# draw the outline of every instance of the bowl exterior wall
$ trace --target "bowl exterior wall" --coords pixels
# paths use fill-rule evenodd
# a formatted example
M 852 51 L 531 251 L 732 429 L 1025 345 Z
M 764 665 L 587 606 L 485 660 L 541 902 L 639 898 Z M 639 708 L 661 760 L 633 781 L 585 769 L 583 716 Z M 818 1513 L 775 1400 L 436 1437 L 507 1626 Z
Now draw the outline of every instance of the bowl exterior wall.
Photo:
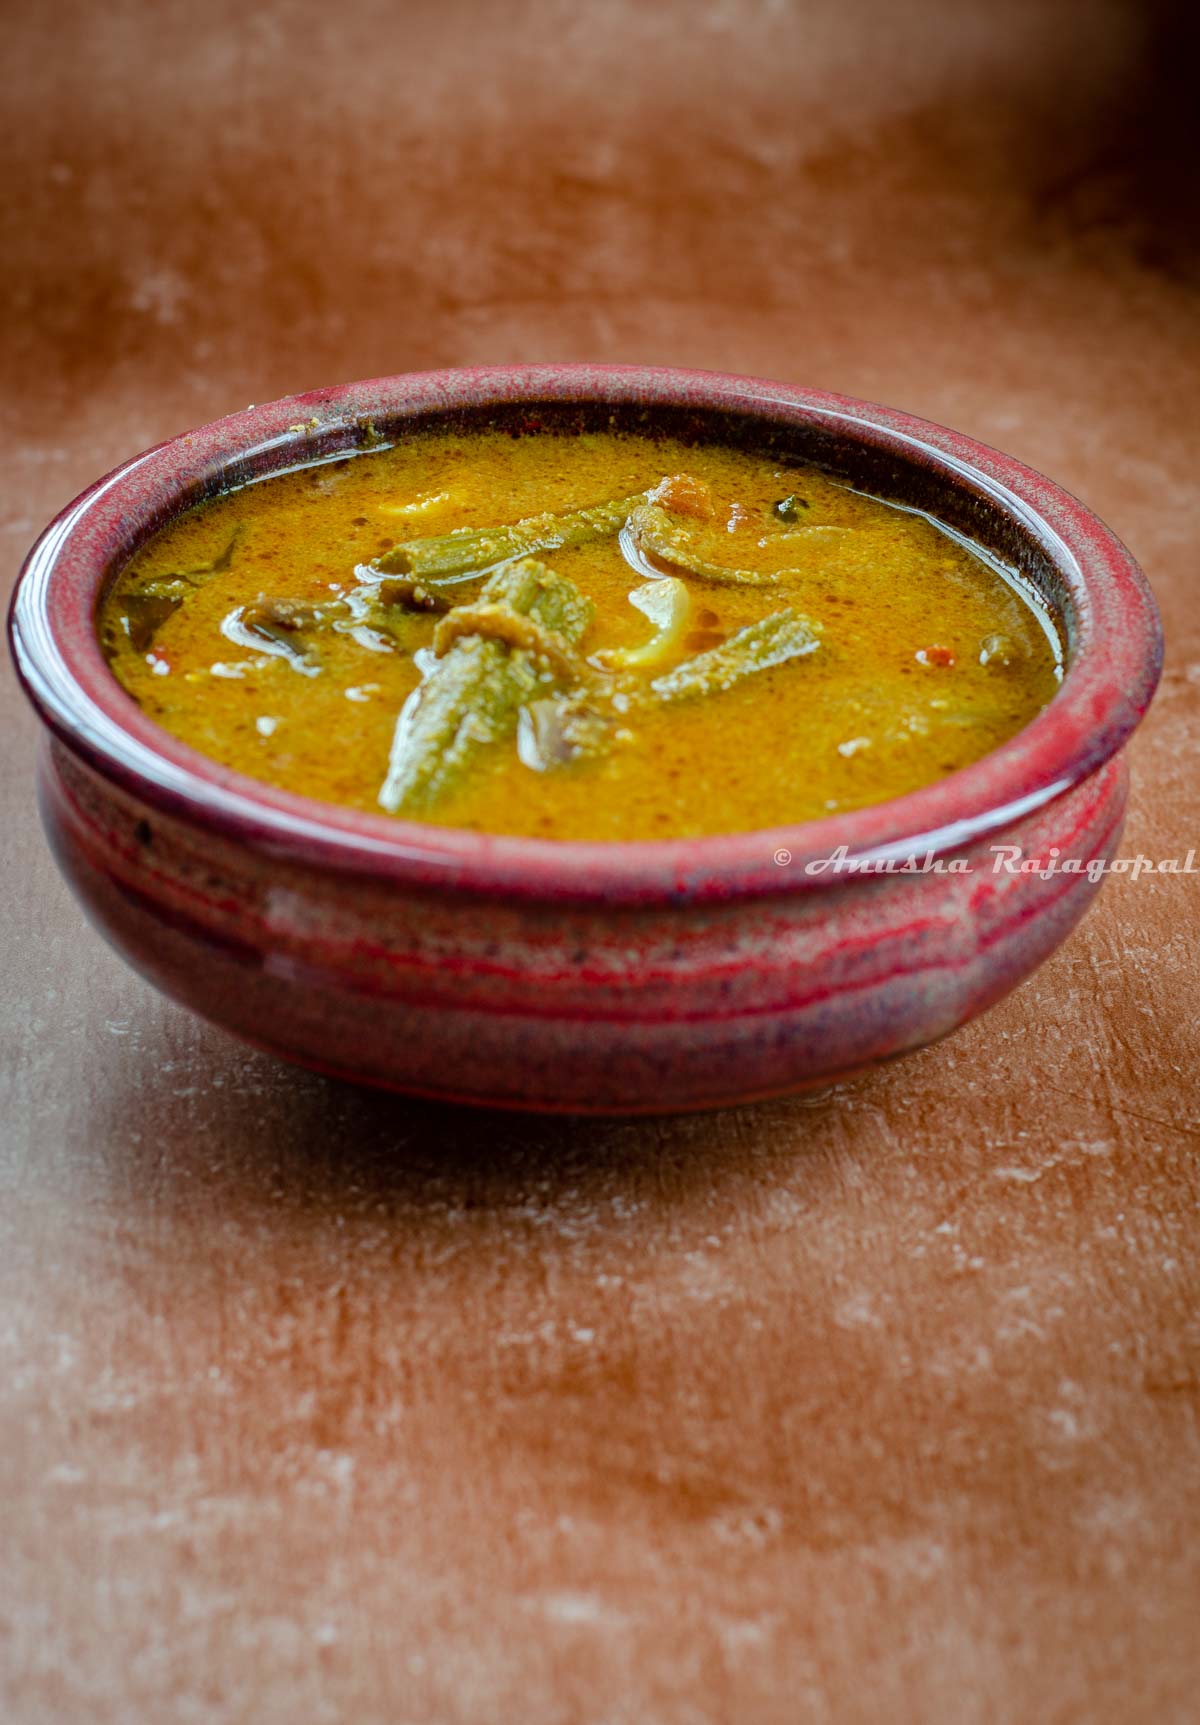
M 604 1113 L 661 1112 L 717 1106 L 801 1089 L 929 1043 L 987 1008 L 1029 973 L 1067 936 L 1099 888 L 1099 879 L 1060 869 L 1067 858 L 1092 863 L 1114 855 L 1126 805 L 1127 771 L 1120 755 L 1042 810 L 959 855 L 969 870 L 844 875 L 831 866 L 822 889 L 716 902 L 621 906 L 507 900 L 422 889 L 297 863 L 166 815 L 108 781 L 56 739 L 44 746 L 38 787 L 44 823 L 60 865 L 95 924 L 118 951 L 174 998 L 261 1047 L 306 1065 L 373 1085 L 473 1104 Z M 1009 872 L 995 847 L 1018 846 L 1024 860 L 1059 861 L 1052 873 Z

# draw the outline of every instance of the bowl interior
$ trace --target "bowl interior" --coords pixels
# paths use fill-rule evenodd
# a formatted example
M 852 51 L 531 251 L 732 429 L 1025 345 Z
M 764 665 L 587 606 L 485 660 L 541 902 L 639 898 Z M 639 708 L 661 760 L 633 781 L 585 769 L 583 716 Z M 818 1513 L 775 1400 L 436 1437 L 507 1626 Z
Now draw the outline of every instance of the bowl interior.
M 11 635 L 19 669 L 35 704 L 60 737 L 110 777 L 165 807 L 246 839 L 344 867 L 421 876 L 473 890 L 629 899 L 807 889 L 827 877 L 773 864 L 774 851 L 786 847 L 799 864 L 844 843 L 852 855 L 883 857 L 952 848 L 1008 822 L 1076 784 L 1120 748 L 1150 699 L 1162 658 L 1154 600 L 1131 557 L 1097 518 L 1051 481 L 968 438 L 890 410 L 823 394 L 719 375 L 616 368 L 551 367 L 387 378 L 267 404 L 176 439 L 115 470 L 64 511 L 31 552 L 14 601 Z M 430 424 L 499 427 L 519 435 L 609 428 L 734 445 L 811 464 L 857 489 L 929 514 L 1002 562 L 1029 585 L 1061 636 L 1068 670 L 1057 696 L 1017 737 L 965 769 L 903 798 L 792 827 L 684 841 L 600 845 L 506 838 L 396 821 L 298 798 L 230 772 L 187 748 L 147 719 L 107 671 L 93 626 L 97 601 L 131 555 L 168 521 L 205 498 L 300 466 L 365 453 Z
M 933 460 L 928 446 L 864 438 L 860 426 L 840 424 L 830 418 L 777 419 L 761 411 L 658 402 L 567 400 L 546 398 L 415 409 L 402 404 L 359 420 L 297 426 L 297 440 L 252 448 L 181 489 L 173 508 L 159 515 L 149 533 L 140 530 L 106 575 L 101 594 L 140 545 L 171 518 L 209 497 L 303 466 L 366 454 L 422 429 L 495 429 L 515 435 L 535 435 L 541 431 L 575 434 L 605 430 L 672 437 L 685 444 L 722 443 L 773 458 L 811 465 L 853 488 L 930 515 L 1021 576 L 1059 630 L 1068 664 L 1078 633 L 1078 588 L 1070 578 L 1070 550 L 1045 521 L 1019 507 L 1014 495 L 979 482 L 983 476 L 963 464 Z

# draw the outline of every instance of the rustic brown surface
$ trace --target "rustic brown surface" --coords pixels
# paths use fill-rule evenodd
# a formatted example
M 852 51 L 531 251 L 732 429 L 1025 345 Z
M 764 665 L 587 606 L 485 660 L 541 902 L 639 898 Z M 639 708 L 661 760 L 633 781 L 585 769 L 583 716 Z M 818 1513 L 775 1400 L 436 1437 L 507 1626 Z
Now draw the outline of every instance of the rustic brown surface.
M 1015 998 L 943 1045 L 819 1097 L 700 1119 L 600 1126 L 474 1117 L 355 1092 L 246 1052 L 151 993 L 88 932 L 51 867 L 32 813 L 33 724 L 9 676 L 3 685 L 6 944 L 0 1226 L 0 1679 L 12 1725 L 508 1722 L 1140 1725 L 1196 1718 L 1200 1498 L 1195 877 L 1111 882 L 1084 928 Z M 32 6 L 6 17 L 4 486 L 6 574 L 47 516 L 102 469 L 192 422 L 308 385 L 432 364 L 585 357 L 744 369 L 881 399 L 961 427 L 1053 473 L 1097 508 L 1139 553 L 1160 595 L 1171 646 L 1166 682 L 1138 744 L 1126 851 L 1175 856 L 1200 843 L 1194 479 L 1198 352 L 1194 189 L 1182 176 L 1185 9 L 1144 3 L 574 4 L 132 4 Z

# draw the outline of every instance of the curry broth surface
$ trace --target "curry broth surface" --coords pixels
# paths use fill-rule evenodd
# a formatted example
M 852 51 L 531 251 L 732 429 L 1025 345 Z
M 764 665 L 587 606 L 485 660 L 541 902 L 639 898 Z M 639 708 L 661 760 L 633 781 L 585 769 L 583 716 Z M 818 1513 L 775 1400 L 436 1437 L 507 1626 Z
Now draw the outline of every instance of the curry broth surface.
M 759 570 L 789 563 L 762 524 L 786 493 L 803 498 L 802 526 L 852 530 L 820 535 L 820 556 L 783 587 L 725 587 L 687 579 L 691 608 L 684 638 L 650 677 L 789 604 L 815 626 L 818 650 L 752 676 L 723 692 L 637 712 L 605 755 L 544 771 L 525 766 L 511 740 L 499 744 L 421 818 L 444 825 L 560 839 L 636 840 L 760 829 L 858 807 L 914 790 L 969 763 L 1015 734 L 1053 695 L 1059 673 L 1051 640 L 1029 601 L 992 568 L 923 518 L 858 495 L 816 472 L 737 450 L 612 433 L 511 435 L 501 431 L 418 432 L 393 448 L 273 478 L 206 503 L 173 522 L 143 548 L 103 600 L 98 625 L 115 674 L 144 711 L 186 743 L 233 769 L 299 794 L 376 812 L 399 711 L 421 679 L 411 652 L 432 642 L 436 617 L 406 620 L 402 648 L 380 651 L 347 634 L 324 634 L 308 668 L 228 639 L 221 626 L 231 613 L 264 597 L 328 604 L 355 586 L 355 568 L 412 539 L 589 505 L 647 489 L 668 474 L 689 473 L 707 482 L 720 505 L 725 562 Z M 648 640 L 653 627 L 627 600 L 647 575 L 629 564 L 615 538 L 541 555 L 594 601 L 595 617 L 581 648 L 588 656 Z M 147 651 L 136 651 L 124 623 L 129 597 L 151 580 L 218 562 L 237 532 L 228 566 L 202 581 L 158 628 Z M 1004 650 L 981 664 L 981 643 L 1000 635 Z M 478 593 L 478 578 L 454 589 L 455 603 Z

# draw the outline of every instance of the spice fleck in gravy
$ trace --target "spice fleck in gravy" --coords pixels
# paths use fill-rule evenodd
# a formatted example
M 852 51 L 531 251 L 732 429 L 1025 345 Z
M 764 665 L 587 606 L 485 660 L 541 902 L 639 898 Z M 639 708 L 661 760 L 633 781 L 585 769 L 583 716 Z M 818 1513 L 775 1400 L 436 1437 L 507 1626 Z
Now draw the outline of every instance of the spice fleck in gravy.
M 405 819 L 555 839 L 618 840 L 673 838 L 777 826 L 893 798 L 960 769 L 1013 736 L 1053 696 L 1062 669 L 1055 629 L 1021 579 L 925 516 L 857 493 L 822 473 L 745 451 L 614 432 L 580 434 L 417 431 L 393 447 L 284 474 L 204 503 L 161 530 L 119 576 L 99 608 L 100 636 L 116 677 L 150 717 L 207 757 L 294 793 Z

